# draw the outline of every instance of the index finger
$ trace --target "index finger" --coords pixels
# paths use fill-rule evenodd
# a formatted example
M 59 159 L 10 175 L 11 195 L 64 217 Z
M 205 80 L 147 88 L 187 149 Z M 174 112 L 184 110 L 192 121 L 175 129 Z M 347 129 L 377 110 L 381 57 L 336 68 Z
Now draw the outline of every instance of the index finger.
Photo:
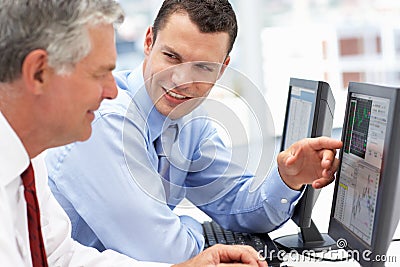
M 323 136 L 322 137 L 312 138 L 308 138 L 308 143 L 314 150 L 329 149 L 340 149 L 342 146 L 342 142 L 339 140 Z

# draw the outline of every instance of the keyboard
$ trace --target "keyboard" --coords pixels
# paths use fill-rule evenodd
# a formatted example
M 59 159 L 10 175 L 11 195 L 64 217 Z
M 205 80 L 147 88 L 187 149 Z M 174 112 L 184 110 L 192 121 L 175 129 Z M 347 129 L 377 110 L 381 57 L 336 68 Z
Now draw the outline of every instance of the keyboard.
M 216 244 L 239 245 L 248 245 L 253 247 L 257 251 L 262 251 L 261 256 L 266 258 L 268 265 L 274 267 L 281 266 L 279 265 L 283 262 L 278 259 L 279 250 L 275 244 L 271 239 L 268 234 L 264 233 L 259 234 L 255 234 L 235 232 L 223 229 L 220 225 L 213 221 L 207 222 L 202 223 L 205 240 L 205 249 L 212 246 Z

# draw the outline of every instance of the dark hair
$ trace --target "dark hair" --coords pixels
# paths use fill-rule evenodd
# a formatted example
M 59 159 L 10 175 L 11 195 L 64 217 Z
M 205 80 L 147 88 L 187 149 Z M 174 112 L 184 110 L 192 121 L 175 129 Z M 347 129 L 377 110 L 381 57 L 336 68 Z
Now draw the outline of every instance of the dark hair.
M 162 5 L 153 24 L 153 38 L 155 42 L 158 33 L 166 24 L 169 17 L 176 12 L 187 13 L 191 21 L 196 24 L 201 32 L 206 33 L 227 32 L 229 35 L 228 54 L 230 53 L 236 38 L 238 29 L 236 16 L 231 5 L 228 0 L 201 0 L 203 1 L 195 0 L 165 0 Z

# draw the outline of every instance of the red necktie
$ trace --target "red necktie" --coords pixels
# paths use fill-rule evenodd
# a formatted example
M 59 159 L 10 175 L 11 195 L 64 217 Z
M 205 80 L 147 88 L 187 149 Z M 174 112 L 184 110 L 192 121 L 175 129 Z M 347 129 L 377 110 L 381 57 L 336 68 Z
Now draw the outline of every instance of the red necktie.
M 33 267 L 48 267 L 47 261 L 41 229 L 40 222 L 40 215 L 38 202 L 36 194 L 35 181 L 34 177 L 34 173 L 31 162 L 29 166 L 21 176 L 25 189 L 24 193 L 27 206 L 27 210 L 28 224 L 30 247 Z

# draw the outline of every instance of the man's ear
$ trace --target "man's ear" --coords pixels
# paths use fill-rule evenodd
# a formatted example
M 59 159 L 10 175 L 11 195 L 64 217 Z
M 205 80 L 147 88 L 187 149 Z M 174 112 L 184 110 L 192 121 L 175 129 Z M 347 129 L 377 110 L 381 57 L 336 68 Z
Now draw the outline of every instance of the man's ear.
M 48 55 L 46 51 L 41 49 L 37 49 L 30 52 L 25 58 L 22 65 L 22 77 L 27 87 L 32 93 L 36 94 L 40 94 L 43 90 L 44 78 L 44 73 L 48 68 L 47 62 L 48 58 Z
M 226 69 L 230 62 L 230 56 L 228 55 L 225 60 L 221 67 L 221 69 L 218 76 L 218 79 L 220 79 Z
M 144 42 L 144 53 L 146 56 L 150 54 L 153 44 L 153 29 L 151 26 L 147 29 Z

